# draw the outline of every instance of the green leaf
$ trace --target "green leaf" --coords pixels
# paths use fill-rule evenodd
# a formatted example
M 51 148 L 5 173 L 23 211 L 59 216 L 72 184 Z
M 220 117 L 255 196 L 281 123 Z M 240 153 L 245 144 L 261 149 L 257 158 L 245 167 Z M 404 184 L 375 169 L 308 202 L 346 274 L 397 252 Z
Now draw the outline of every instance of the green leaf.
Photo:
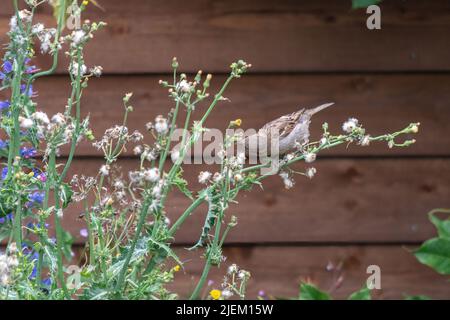
M 371 5 L 377 4 L 381 2 L 381 0 L 352 0 L 352 9 L 355 9 L 366 8 Z
M 208 211 L 202 230 L 200 237 L 197 243 L 192 247 L 188 250 L 193 250 L 199 247 L 202 247 L 208 238 L 209 232 L 216 222 L 216 220 L 219 216 L 220 212 L 220 198 L 214 199 L 218 191 L 207 189 L 206 190 L 208 201 Z
M 166 256 L 168 256 L 175 260 L 181 267 L 183 264 L 176 255 L 170 248 L 169 246 L 165 244 L 154 240 L 150 237 L 148 240 L 153 244 L 160 248 L 161 249 L 165 252 Z
M 431 298 L 427 296 L 423 295 L 413 295 L 411 296 L 405 296 L 405 300 L 431 300 Z
M 419 261 L 424 264 L 432 268 L 437 272 L 441 274 L 448 275 L 450 274 L 450 239 L 442 238 L 434 238 L 424 242 L 420 248 L 416 250 L 414 254 Z
M 173 184 L 175 184 L 179 190 L 189 198 L 189 199 L 194 200 L 194 198 L 191 191 L 189 190 L 188 186 L 188 182 L 183 178 L 182 177 L 183 170 L 180 168 L 180 169 L 176 175 L 173 180 Z
M 62 184 L 61 186 L 60 195 L 62 202 L 62 207 L 63 209 L 66 208 L 71 201 L 72 199 L 73 192 L 71 188 L 68 184 Z
M 300 286 L 300 291 L 299 300 L 331 300 L 331 296 L 315 287 L 314 285 L 306 283 L 301 283 Z
M 438 232 L 439 237 L 444 238 L 450 239 L 450 220 L 449 216 L 447 219 L 442 220 L 438 218 L 435 214 L 439 212 L 446 213 L 450 213 L 450 209 L 435 209 L 429 212 L 429 217 L 430 221 L 434 224 Z
M 370 289 L 365 286 L 361 289 L 351 294 L 348 298 L 348 300 L 371 300 Z

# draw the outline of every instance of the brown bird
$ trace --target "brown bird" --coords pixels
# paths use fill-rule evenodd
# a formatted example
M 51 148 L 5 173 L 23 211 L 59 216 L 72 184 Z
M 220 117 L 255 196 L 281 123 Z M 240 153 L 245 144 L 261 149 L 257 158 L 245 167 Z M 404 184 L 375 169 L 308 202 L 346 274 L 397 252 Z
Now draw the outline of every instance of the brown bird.
M 279 155 L 283 155 L 295 149 L 296 144 L 304 144 L 309 138 L 310 133 L 309 128 L 312 116 L 318 112 L 333 105 L 335 103 L 327 103 L 314 108 L 305 110 L 304 108 L 294 113 L 282 116 L 264 125 L 257 133 L 245 138 L 246 155 L 257 155 L 259 147 L 267 148 L 267 155 L 271 156 L 271 141 L 277 137 L 271 137 L 271 133 L 278 131 Z

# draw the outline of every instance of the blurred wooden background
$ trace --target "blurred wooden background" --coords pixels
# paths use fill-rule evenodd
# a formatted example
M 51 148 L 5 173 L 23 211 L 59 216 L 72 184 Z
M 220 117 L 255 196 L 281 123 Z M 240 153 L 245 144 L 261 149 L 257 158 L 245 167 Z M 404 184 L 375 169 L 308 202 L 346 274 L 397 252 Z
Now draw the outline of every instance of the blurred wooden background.
M 349 116 L 357 117 L 372 134 L 395 131 L 412 122 L 422 122 L 416 145 L 406 149 L 389 150 L 384 143 L 369 148 L 343 147 L 324 153 L 315 164 L 319 174 L 311 181 L 298 177 L 295 188 L 285 191 L 279 178 L 274 177 L 265 182 L 264 191 L 256 188 L 240 197 L 240 204 L 231 207 L 228 214 L 238 215 L 239 224 L 230 234 L 226 247 L 227 262 L 211 276 L 219 282 L 229 263 L 235 263 L 253 273 L 248 296 L 253 299 L 260 289 L 277 296 L 296 296 L 300 279 L 310 279 L 326 290 L 342 274 L 343 283 L 333 294 L 340 299 L 361 287 L 367 278 L 366 267 L 373 264 L 381 266 L 383 288 L 373 293 L 380 298 L 401 298 L 405 294 L 425 294 L 435 298 L 450 298 L 450 287 L 446 279 L 416 261 L 409 251 L 436 233 L 425 215 L 431 208 L 450 207 L 450 89 L 450 1 L 415 1 L 386 0 L 381 4 L 382 29 L 373 31 L 366 29 L 366 14 L 364 10 L 351 10 L 351 0 L 280 1 L 252 0 L 130 1 L 100 0 L 105 12 L 91 6 L 85 16 L 95 21 L 102 20 L 109 24 L 88 46 L 86 57 L 89 65 L 103 65 L 105 77 L 92 81 L 83 98 L 83 113 L 90 113 L 95 135 L 100 137 L 105 129 L 122 120 L 121 98 L 125 92 L 133 91 L 135 112 L 130 117 L 130 128 L 142 130 L 145 123 L 172 107 L 165 91 L 156 82 L 169 77 L 171 57 L 177 56 L 183 72 L 194 73 L 199 69 L 215 74 L 213 89 L 222 83 L 232 61 L 242 58 L 253 64 L 250 74 L 232 84 L 226 95 L 232 102 L 220 104 L 206 126 L 223 129 L 231 119 L 243 118 L 243 128 L 257 128 L 275 117 L 298 109 L 332 101 L 337 105 L 315 118 L 313 131 L 317 137 L 322 122 L 327 121 L 335 133 Z M 200 252 L 187 254 L 183 248 L 197 240 L 205 212 L 204 207 L 190 218 L 175 240 L 182 258 L 187 260 L 186 269 L 175 289 L 183 295 L 190 291 L 201 270 Z M 41 80 L 36 85 L 40 108 L 51 114 L 63 110 L 68 95 L 67 59 L 63 59 L 58 74 Z M 73 173 L 96 174 L 102 160 L 88 143 L 80 146 Z M 74 205 L 65 219 L 65 226 L 77 235 L 82 225 L 76 218 L 82 209 Z M 8 2 L 0 10 L 0 41 L 5 44 L 11 6 Z M 176 195 L 170 200 L 169 217 L 176 218 L 188 204 L 182 196 Z M 205 166 L 186 167 L 186 175 L 195 187 L 196 176 Z M 136 166 L 136 159 L 129 153 L 120 163 L 126 168 Z M 50 10 L 40 10 L 40 20 L 53 23 Z M 341 273 L 326 271 L 328 263 L 341 266 Z M 47 66 L 51 61 L 47 58 L 39 58 L 39 67 Z

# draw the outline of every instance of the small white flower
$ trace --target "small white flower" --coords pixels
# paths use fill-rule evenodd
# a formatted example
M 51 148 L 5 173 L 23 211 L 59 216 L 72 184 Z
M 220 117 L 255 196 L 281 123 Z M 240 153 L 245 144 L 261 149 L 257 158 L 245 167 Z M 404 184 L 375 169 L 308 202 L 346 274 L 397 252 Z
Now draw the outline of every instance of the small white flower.
M 242 175 L 238 173 L 239 174 L 235 174 L 234 179 L 236 182 L 239 182 L 243 180 L 243 179 Z
M 21 117 L 20 120 L 20 127 L 24 129 L 28 129 L 32 127 L 33 125 L 33 120 L 28 118 L 25 118 Z
M 395 142 L 393 140 L 389 140 L 388 142 L 388 146 L 391 150 L 395 145 Z
M 210 172 L 206 171 L 201 171 L 198 177 L 198 179 L 199 183 L 204 184 L 211 178 L 212 174 Z
M 80 44 L 83 40 L 86 34 L 85 33 L 83 30 L 77 30 L 72 33 L 72 40 L 74 45 L 76 45 Z
M 237 272 L 238 270 L 238 266 L 235 264 L 233 264 L 229 266 L 227 272 L 229 273 L 227 274 L 232 274 Z
M 168 130 L 168 124 L 166 119 L 160 115 L 155 118 L 155 123 L 154 127 L 157 133 L 160 134 L 165 134 Z
M 327 144 L 328 141 L 326 137 L 322 137 L 320 141 L 320 144 L 323 145 Z
M 227 299 L 233 296 L 233 293 L 228 289 L 224 289 L 221 294 L 223 298 Z
M 306 173 L 306 176 L 310 179 L 312 179 L 315 175 L 317 171 L 316 168 L 312 167 L 311 167 L 307 169 L 305 175 Z
M 44 30 L 44 25 L 42 23 L 38 23 L 36 24 L 32 27 L 32 31 L 30 31 L 34 34 L 37 34 L 43 32 Z
M 307 153 L 305 156 L 305 162 L 307 163 L 311 163 L 315 161 L 316 159 L 316 154 L 314 153 Z
M 295 155 L 292 153 L 290 153 L 286 155 L 286 160 L 288 161 L 292 161 L 290 160 L 294 159 Z
M 53 115 L 51 119 L 51 123 L 52 122 L 58 125 L 63 125 L 65 122 L 65 118 L 63 114 L 59 113 L 58 113 L 54 115 Z
M 50 121 L 46 113 L 39 111 L 37 112 L 35 112 L 32 116 L 35 120 L 41 123 L 45 124 L 49 124 Z
M 103 68 L 100 66 L 95 66 L 95 67 L 90 69 L 90 71 L 95 77 L 99 77 L 101 76 L 103 72 Z
M 291 189 L 295 184 L 295 182 L 291 179 L 284 179 L 283 182 L 286 189 Z
M 191 89 L 191 87 L 189 83 L 184 79 L 178 84 L 179 91 L 180 90 L 185 93 L 189 92 Z
M 246 278 L 246 272 L 242 270 L 240 271 L 239 271 L 238 276 L 239 280 L 240 278 L 241 280 Z
M 169 226 L 171 222 L 169 218 L 167 217 L 165 217 L 164 222 L 167 226 Z
M 366 135 L 361 139 L 360 144 L 362 146 L 369 146 L 370 142 L 370 136 L 368 135 Z
M 161 187 L 159 185 L 155 185 L 152 190 L 152 194 L 155 198 L 159 198 L 161 195 Z
M 355 118 L 349 118 L 342 126 L 342 128 L 344 132 L 351 133 L 358 125 L 358 120 Z
M 124 184 L 123 181 L 119 180 L 116 180 L 114 183 L 114 187 L 117 189 L 122 189 L 124 188 Z
M 143 150 L 142 151 L 142 146 L 138 145 L 139 146 L 135 146 L 133 150 L 133 152 L 135 155 L 139 155 L 141 154 Z
M 109 165 L 102 165 L 100 169 L 100 171 L 99 169 L 101 175 L 105 176 L 109 175 L 110 168 Z
M 217 173 L 214 173 L 213 177 L 213 181 L 217 183 L 221 181 L 223 178 L 223 177 L 219 172 L 215 172 Z
M 155 182 L 159 180 L 159 169 L 157 168 L 152 168 L 148 170 L 145 170 L 144 173 L 144 180 L 151 182 Z
M 79 66 L 77 62 L 73 62 L 71 65 L 71 67 L 69 70 L 72 75 L 76 77 L 77 75 L 78 77 L 78 71 L 80 71 L 80 76 L 81 76 L 85 75 L 87 71 L 87 67 L 83 64 L 84 65 Z

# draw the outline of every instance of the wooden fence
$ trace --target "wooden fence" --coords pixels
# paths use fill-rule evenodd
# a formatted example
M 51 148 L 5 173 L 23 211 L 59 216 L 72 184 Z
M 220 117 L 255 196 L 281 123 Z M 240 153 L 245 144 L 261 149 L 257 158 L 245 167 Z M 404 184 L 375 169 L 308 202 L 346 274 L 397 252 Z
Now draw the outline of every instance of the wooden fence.
M 450 5 L 449 1 L 387 0 L 381 4 L 382 29 L 371 31 L 366 28 L 365 10 L 351 10 L 351 1 L 192 0 L 188 2 L 136 0 L 131 1 L 103 0 L 104 12 L 91 6 L 85 16 L 90 19 L 107 21 L 108 25 L 88 47 L 86 55 L 88 65 L 103 65 L 106 76 L 92 81 L 83 98 L 83 114 L 90 113 L 96 137 L 121 119 L 121 98 L 125 92 L 133 91 L 135 112 L 130 115 L 130 129 L 143 129 L 144 124 L 171 107 L 166 91 L 160 88 L 157 81 L 169 77 L 171 57 L 177 56 L 183 71 L 193 74 L 199 69 L 217 74 L 213 79 L 214 89 L 223 81 L 231 61 L 242 58 L 253 64 L 250 74 L 232 84 L 226 96 L 232 101 L 220 105 L 207 123 L 209 127 L 224 128 L 230 119 L 243 118 L 243 128 L 257 128 L 275 117 L 302 107 L 333 101 L 337 106 L 317 116 L 313 124 L 313 134 L 319 134 L 321 123 L 327 121 L 335 133 L 349 116 L 357 117 L 372 134 L 398 130 L 411 122 L 422 122 L 415 146 L 390 151 L 385 144 L 368 147 L 343 147 L 324 153 L 317 162 L 318 176 L 310 181 L 299 178 L 294 189 L 285 191 L 278 177 L 268 179 L 263 190 L 256 189 L 242 195 L 229 212 L 238 216 L 239 224 L 231 233 L 226 248 L 227 262 L 211 276 L 220 281 L 227 264 L 234 262 L 253 273 L 248 295 L 253 298 L 260 289 L 277 296 L 296 295 L 300 279 L 311 279 L 326 290 L 342 274 L 344 282 L 334 295 L 341 298 L 364 285 L 367 265 L 380 265 L 382 273 L 382 289 L 374 294 L 381 298 L 401 298 L 403 294 L 425 294 L 435 298 L 450 298 L 450 287 L 446 279 L 416 261 L 409 251 L 436 233 L 425 214 L 435 207 L 450 207 L 450 54 Z M 182 249 L 197 239 L 205 210 L 200 208 L 175 239 L 182 259 L 191 259 L 175 289 L 184 294 L 192 288 L 192 279 L 199 277 L 202 261 L 198 252 L 188 254 Z M 68 80 L 65 75 L 67 59 L 63 59 L 57 75 L 40 80 L 36 85 L 39 107 L 51 114 L 63 109 L 68 95 Z M 98 153 L 85 142 L 80 148 L 72 173 L 96 174 L 101 162 Z M 77 235 L 83 223 L 76 218 L 82 209 L 73 205 L 63 224 Z M 2 3 L 0 11 L 0 42 L 5 44 L 11 5 Z M 170 198 L 169 217 L 176 218 L 188 204 L 181 195 Z M 196 176 L 205 166 L 193 165 L 186 168 L 186 177 L 196 187 Z M 126 169 L 137 165 L 131 152 L 119 162 Z M 40 20 L 53 23 L 50 10 L 40 10 Z M 342 267 L 341 273 L 326 271 L 329 262 Z M 38 59 L 39 66 L 49 66 L 49 57 Z

